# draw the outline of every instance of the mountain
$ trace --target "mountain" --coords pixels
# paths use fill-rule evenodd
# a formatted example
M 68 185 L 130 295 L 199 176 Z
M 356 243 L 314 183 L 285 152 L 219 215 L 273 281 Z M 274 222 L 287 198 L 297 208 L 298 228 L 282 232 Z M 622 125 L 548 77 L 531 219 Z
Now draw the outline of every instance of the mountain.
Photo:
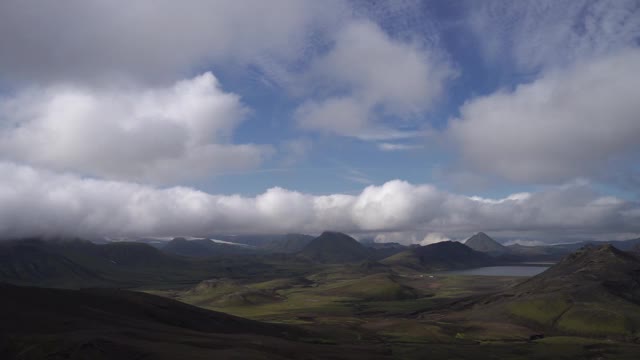
M 484 266 L 492 264 L 494 261 L 491 257 L 483 253 L 476 251 L 465 245 L 459 242 L 449 241 L 445 241 L 424 246 L 416 246 L 397 254 L 383 260 L 383 264 L 398 266 L 403 266 L 419 270 L 426 270 L 433 271 Z
M 326 231 L 318 237 L 314 239 L 298 254 L 318 262 L 327 263 L 342 263 L 357 262 L 369 259 L 373 253 L 353 238 L 343 233 Z
M 483 232 L 479 232 L 471 237 L 465 241 L 465 245 L 469 247 L 474 250 L 492 255 L 502 255 L 508 252 L 508 248 L 507 248 L 493 239 Z
M 184 238 L 175 238 L 160 249 L 165 253 L 182 256 L 201 258 L 215 256 L 237 255 L 255 253 L 256 249 L 253 247 L 247 245 L 222 242 L 215 242 L 209 239 L 201 239 L 187 240 Z
M 272 240 L 261 248 L 265 249 L 267 251 L 277 253 L 287 253 L 291 254 L 299 252 L 315 238 L 313 236 L 300 234 L 286 234 L 281 238 L 277 238 Z
M 544 272 L 500 293 L 473 301 L 469 317 L 477 321 L 496 321 L 500 318 L 526 325 L 538 331 L 563 335 L 630 337 L 638 336 L 640 325 L 640 260 L 636 256 L 618 249 L 608 244 L 597 246 L 587 246 L 565 257 L 561 261 Z
M 92 290 L 70 290 L 23 287 L 0 284 L 0 319 L 0 357 L 4 359 L 174 359 L 258 358 L 263 359 L 323 359 L 327 358 L 340 359 L 381 358 L 379 350 L 347 345 L 320 345 L 301 341 L 317 335 L 291 326 L 263 323 L 203 309 L 176 301 L 144 293 L 110 289 Z

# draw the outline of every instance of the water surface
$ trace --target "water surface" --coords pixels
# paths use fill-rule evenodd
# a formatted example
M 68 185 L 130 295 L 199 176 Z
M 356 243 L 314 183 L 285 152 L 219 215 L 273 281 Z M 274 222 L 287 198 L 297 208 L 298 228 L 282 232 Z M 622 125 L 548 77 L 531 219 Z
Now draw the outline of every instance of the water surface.
M 495 276 L 510 276 L 527 277 L 534 276 L 544 271 L 550 267 L 548 266 L 543 266 L 520 265 L 516 266 L 497 266 L 483 267 L 460 270 L 455 270 L 443 272 L 441 274 L 470 275 Z

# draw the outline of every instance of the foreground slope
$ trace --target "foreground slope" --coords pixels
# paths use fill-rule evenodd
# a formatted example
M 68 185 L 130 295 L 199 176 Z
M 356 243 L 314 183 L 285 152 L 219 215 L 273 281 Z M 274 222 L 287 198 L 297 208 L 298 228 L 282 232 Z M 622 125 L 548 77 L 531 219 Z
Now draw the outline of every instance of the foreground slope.
M 32 359 L 53 358 L 76 359 L 194 359 L 227 358 L 294 359 L 298 358 L 321 359 L 380 358 L 376 348 L 370 349 L 338 345 L 316 345 L 299 341 L 313 335 L 293 327 L 259 322 L 206 310 L 171 300 L 147 294 L 109 289 L 97 290 L 70 290 L 21 287 L 2 284 L 0 290 L 3 295 L 0 299 L 0 357 L 4 359 Z
M 617 249 L 609 244 L 596 247 L 588 246 L 566 257 L 548 270 L 501 293 L 467 303 L 467 314 L 472 320 L 501 319 L 522 324 L 531 328 L 549 333 L 597 337 L 633 338 L 640 336 L 640 261 L 635 255 Z

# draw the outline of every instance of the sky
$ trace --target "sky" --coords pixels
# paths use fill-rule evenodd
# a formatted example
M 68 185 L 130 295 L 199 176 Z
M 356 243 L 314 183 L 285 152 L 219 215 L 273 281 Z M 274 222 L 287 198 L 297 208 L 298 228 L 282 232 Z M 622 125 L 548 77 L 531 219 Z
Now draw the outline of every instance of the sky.
M 35 2 L 8 0 L 0 2 L 0 239 L 31 236 L 130 237 L 299 232 L 314 234 L 330 229 L 382 241 L 425 244 L 449 239 L 462 240 L 481 230 L 504 242 L 531 244 L 640 237 L 640 35 L 640 0 L 432 1 L 355 1 L 339 0 L 96 1 L 74 0 Z

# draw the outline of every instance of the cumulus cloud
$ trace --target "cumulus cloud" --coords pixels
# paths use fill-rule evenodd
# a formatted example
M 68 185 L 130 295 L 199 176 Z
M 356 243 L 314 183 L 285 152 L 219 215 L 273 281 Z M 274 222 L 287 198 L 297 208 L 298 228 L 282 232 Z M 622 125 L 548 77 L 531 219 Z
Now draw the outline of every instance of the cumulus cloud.
M 342 21 L 348 8 L 341 0 L 331 0 L 320 2 L 309 0 L 276 0 L 270 1 L 252 0 L 188 1 L 184 2 L 139 0 L 131 1 L 116 0 L 104 2 L 76 0 L 57 2 L 34 3 L 15 0 L 0 1 L 0 61 L 1 77 L 7 79 L 30 79 L 38 81 L 109 79 L 119 75 L 147 80 L 173 80 L 176 74 L 213 61 L 232 61 L 239 64 L 258 63 L 267 57 L 276 62 L 298 58 L 308 45 L 309 35 Z
M 640 49 L 628 49 L 615 54 L 580 63 L 563 71 L 551 71 L 533 82 L 517 86 L 513 91 L 502 91 L 467 102 L 460 110 L 460 117 L 450 123 L 449 134 L 458 146 L 465 161 L 476 169 L 511 180 L 523 182 L 550 182 L 565 181 L 576 177 L 593 175 L 606 169 L 611 162 L 640 151 L 640 144 L 637 140 L 640 136 L 640 103 L 637 96 L 637 88 L 640 83 Z
M 452 68 L 436 51 L 411 42 L 393 39 L 375 24 L 369 21 L 353 21 L 346 25 L 336 36 L 335 44 L 328 53 L 314 62 L 311 67 L 309 76 L 328 96 L 321 100 L 310 100 L 301 105 L 295 114 L 300 127 L 342 135 L 366 138 L 392 138 L 410 135 L 398 130 L 399 126 L 390 126 L 384 123 L 382 117 L 389 116 L 399 119 L 407 119 L 428 109 L 443 94 L 445 81 L 454 75 Z
M 216 78 L 209 72 L 190 79 L 180 81 L 169 87 L 92 88 L 72 85 L 56 85 L 27 89 L 13 96 L 0 99 L 0 118 L 4 122 L 0 129 L 0 158 L 44 167 L 56 170 L 65 170 L 112 179 L 165 183 L 202 176 L 229 169 L 242 169 L 259 165 L 264 157 L 272 152 L 271 147 L 248 144 L 235 145 L 230 142 L 233 129 L 243 120 L 247 111 L 236 94 L 222 92 Z
M 145 236 L 204 235 L 214 233 L 300 232 L 315 233 L 328 229 L 357 233 L 404 233 L 406 237 L 387 235 L 404 243 L 411 232 L 423 235 L 407 242 L 432 242 L 463 234 L 467 236 L 481 228 L 486 231 L 511 231 L 515 234 L 538 232 L 562 234 L 568 232 L 574 235 L 632 233 L 640 233 L 640 205 L 613 197 L 601 196 L 586 183 L 573 183 L 524 196 L 517 196 L 494 201 L 484 201 L 440 190 L 430 185 L 416 185 L 396 180 L 377 186 L 368 186 L 358 195 L 336 194 L 319 196 L 277 188 L 272 188 L 254 197 L 211 194 L 185 187 L 157 188 L 133 183 L 82 178 L 74 175 L 56 173 L 9 163 L 0 163 L 0 233 L 4 238 L 48 234 L 87 236 Z
M 534 70 L 571 64 L 582 59 L 597 56 L 602 56 L 637 44 L 640 39 L 640 18 L 638 14 L 640 7 L 636 0 L 547 0 L 525 1 L 492 0 L 488 1 L 473 2 L 469 12 L 470 16 L 468 24 L 485 54 L 491 62 L 507 60 L 523 70 Z

